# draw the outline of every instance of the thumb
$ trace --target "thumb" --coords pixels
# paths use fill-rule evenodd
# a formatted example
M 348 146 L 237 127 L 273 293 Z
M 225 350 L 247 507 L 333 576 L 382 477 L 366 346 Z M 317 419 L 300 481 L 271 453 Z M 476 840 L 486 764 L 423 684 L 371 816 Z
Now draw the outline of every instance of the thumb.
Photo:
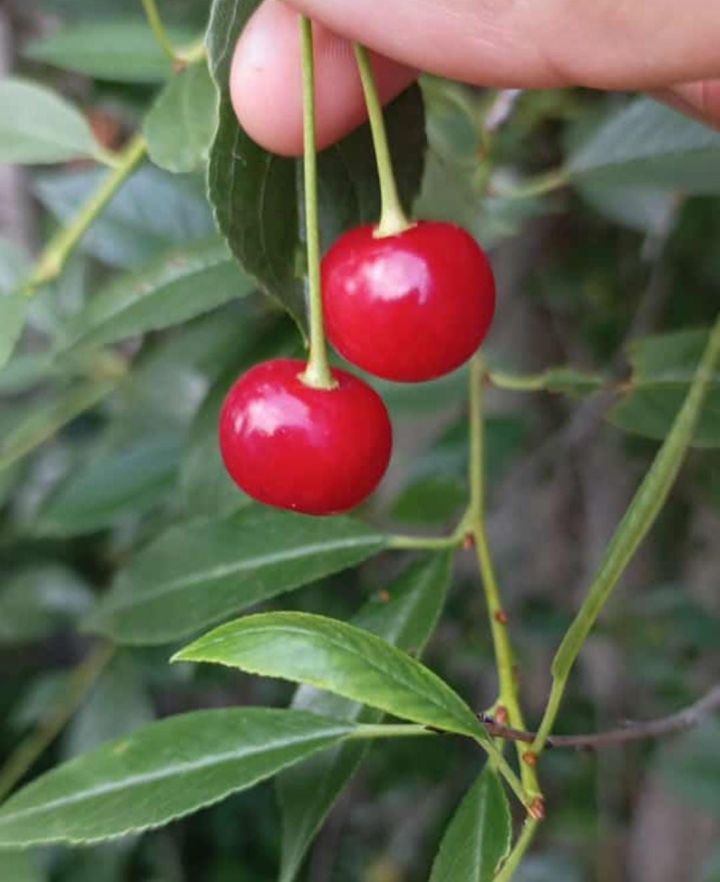
M 720 76 L 720 3 L 703 0 L 686 0 L 680 9 L 676 0 L 394 0 L 379 5 L 376 0 L 289 0 L 292 6 L 344 36 L 364 43 L 380 53 L 418 69 L 480 85 L 523 88 L 573 86 L 620 90 L 657 88 L 679 82 Z

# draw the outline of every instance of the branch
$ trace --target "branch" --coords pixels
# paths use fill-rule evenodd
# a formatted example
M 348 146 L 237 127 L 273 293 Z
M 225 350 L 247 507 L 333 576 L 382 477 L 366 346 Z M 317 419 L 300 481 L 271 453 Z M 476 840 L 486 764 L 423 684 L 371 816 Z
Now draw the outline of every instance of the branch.
M 61 273 L 68 259 L 92 224 L 103 211 L 122 185 L 144 158 L 146 150 L 144 138 L 140 135 L 136 135 L 119 155 L 114 169 L 103 179 L 98 188 L 88 199 L 68 226 L 63 228 L 53 237 L 40 254 L 34 268 L 23 289 L 29 297 L 40 287 L 55 280 Z
M 600 733 L 563 736 L 565 735 L 551 736 L 546 743 L 548 748 L 567 748 L 579 750 L 595 750 L 618 746 L 635 741 L 661 738 L 681 733 L 699 726 L 707 717 L 720 710 L 720 684 L 714 687 L 695 703 L 672 715 L 652 721 L 627 723 L 624 727 Z M 535 733 L 504 726 L 488 715 L 481 715 L 481 721 L 490 735 L 510 741 L 532 744 L 536 738 Z

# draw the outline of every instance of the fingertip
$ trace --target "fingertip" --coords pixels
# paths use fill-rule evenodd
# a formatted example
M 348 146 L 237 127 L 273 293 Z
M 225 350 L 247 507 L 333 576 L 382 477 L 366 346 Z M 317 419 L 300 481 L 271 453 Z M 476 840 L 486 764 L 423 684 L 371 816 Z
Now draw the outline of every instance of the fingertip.
M 284 155 L 298 155 L 302 153 L 303 133 L 301 56 L 297 13 L 277 0 L 265 0 L 248 22 L 236 46 L 231 71 L 231 99 L 240 124 L 253 139 L 272 152 Z M 323 27 L 315 25 L 315 43 L 317 132 L 319 150 L 337 141 L 364 121 L 366 117 L 364 100 L 351 44 Z M 405 89 L 416 77 L 411 69 L 381 57 L 374 57 L 373 63 L 382 100 L 388 101 Z

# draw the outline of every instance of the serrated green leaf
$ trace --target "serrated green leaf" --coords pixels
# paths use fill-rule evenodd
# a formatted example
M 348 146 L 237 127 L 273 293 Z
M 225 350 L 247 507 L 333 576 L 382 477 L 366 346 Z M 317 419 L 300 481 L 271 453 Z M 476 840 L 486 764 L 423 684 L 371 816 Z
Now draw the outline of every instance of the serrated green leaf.
M 88 626 L 121 642 L 135 644 L 155 644 L 176 640 L 247 607 L 359 563 L 382 549 L 386 539 L 358 521 L 345 517 L 320 519 L 252 506 L 225 518 L 194 522 L 173 528 L 137 556 L 121 574 Z
M 172 250 L 143 269 L 115 279 L 110 285 L 91 299 L 74 324 L 73 346 L 97 346 L 115 342 L 124 338 L 176 325 L 209 311 L 231 300 L 248 294 L 252 289 L 252 282 L 240 269 L 221 240 L 214 238 Z
M 404 719 L 485 741 L 489 737 L 470 708 L 444 681 L 409 655 L 366 631 L 334 619 L 302 613 L 276 612 L 248 616 L 219 627 L 204 636 L 176 655 L 174 660 L 219 663 L 252 673 L 306 684 L 376 708 Z
M 240 129 L 230 100 L 229 77 L 232 55 L 237 38 L 259 0 L 214 0 L 208 34 L 208 47 L 211 71 L 220 92 L 219 123 L 208 166 L 208 190 L 220 230 L 227 239 L 234 254 L 268 294 L 278 300 L 300 324 L 304 324 L 304 297 L 298 270 L 304 249 L 301 232 L 300 173 L 298 161 L 268 153 Z M 362 221 L 376 221 L 379 215 L 379 197 L 372 142 L 366 125 L 340 143 L 322 152 L 319 158 L 320 223 L 324 240 L 328 243 L 343 230 Z M 419 90 L 414 86 L 385 110 L 388 135 L 395 158 L 400 194 L 408 206 L 418 192 L 422 175 L 425 144 L 423 107 Z
M 94 137 L 87 120 L 76 108 L 56 93 L 33 82 L 17 78 L 6 77 L 0 80 L 0 163 L 40 164 L 62 162 L 77 158 L 102 156 L 102 151 Z
M 0 582 L 0 644 L 18 643 L 43 637 L 55 628 L 76 620 L 87 613 L 95 600 L 92 591 L 74 572 L 59 564 L 47 563 L 25 568 L 13 573 L 7 573 Z
M 143 129 L 147 143 L 149 156 L 155 164 L 173 173 L 189 172 L 198 169 L 207 161 L 217 125 L 217 91 L 205 63 L 199 63 L 187 67 L 171 78 L 158 97 L 146 117 Z
M 296 877 L 310 844 L 343 788 L 354 774 L 367 752 L 368 744 L 348 742 L 312 758 L 281 774 L 277 782 L 283 829 L 279 882 L 291 882 Z M 370 600 L 353 620 L 354 624 L 405 650 L 419 655 L 433 632 L 443 607 L 450 583 L 451 555 L 441 554 L 413 565 L 394 582 L 381 596 Z M 382 712 L 302 685 L 296 693 L 292 706 L 339 719 L 378 723 L 382 718 Z
M 687 193 L 717 193 L 720 189 L 720 133 L 648 98 L 639 98 L 609 118 L 568 161 L 567 172 L 570 180 L 583 180 L 596 185 L 647 185 L 682 190 Z
M 144 20 L 118 19 L 111 21 L 78 23 L 29 43 L 24 53 L 28 58 L 100 79 L 131 83 L 164 82 L 172 72 L 172 62 L 158 44 L 152 32 Z M 173 30 L 170 36 L 176 46 L 188 42 L 193 38 L 188 32 Z
M 52 494 L 40 512 L 37 524 L 38 533 L 69 536 L 93 532 L 110 526 L 128 515 L 143 513 L 158 505 L 165 497 L 173 484 L 178 465 L 182 441 L 175 433 L 140 439 L 136 444 L 110 451 L 82 464 Z
M 174 246 L 187 247 L 189 243 L 204 241 L 216 233 L 211 214 L 200 181 L 193 177 L 171 175 L 150 165 L 140 169 L 127 180 L 82 239 L 81 248 L 86 252 L 113 266 L 131 268 L 141 266 Z M 74 170 L 37 175 L 34 180 L 34 192 L 43 205 L 62 223 L 67 223 L 73 218 L 83 203 L 92 195 L 107 172 L 95 170 Z
M 621 400 L 609 414 L 610 421 L 627 431 L 660 440 L 668 434 L 689 390 L 697 366 L 708 342 L 709 332 L 705 330 L 675 332 L 642 339 L 633 344 L 630 353 L 632 375 Z M 720 447 L 720 372 L 716 369 L 712 374 L 701 413 L 692 442 L 695 447 Z
M 430 882 L 492 882 L 501 861 L 506 857 L 510 850 L 512 830 L 510 810 L 506 794 L 497 773 L 488 766 L 483 771 L 454 814 L 446 830 L 433 866 Z
M 67 424 L 107 396 L 117 385 L 118 379 L 80 384 L 58 393 L 53 397 L 40 402 L 35 402 L 18 410 L 9 420 L 9 425 L 4 427 L 4 436 L 0 442 L 0 470 L 6 468 L 29 453 L 48 440 Z
M 296 711 L 256 708 L 201 711 L 178 716 L 152 724 L 55 769 L 28 785 L 6 802 L 0 810 L 0 848 L 55 842 L 88 843 L 158 827 L 253 785 L 321 749 L 334 744 L 352 731 L 353 726 Z

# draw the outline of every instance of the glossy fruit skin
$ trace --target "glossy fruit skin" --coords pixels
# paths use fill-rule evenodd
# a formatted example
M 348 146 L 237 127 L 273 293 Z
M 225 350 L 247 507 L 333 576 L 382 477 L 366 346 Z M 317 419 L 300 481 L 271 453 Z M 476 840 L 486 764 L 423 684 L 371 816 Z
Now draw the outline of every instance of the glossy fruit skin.
M 458 368 L 476 351 L 488 332 L 495 311 L 495 285 L 492 270 L 484 252 L 467 231 L 455 225 L 442 222 L 422 221 L 398 235 L 376 238 L 373 226 L 360 226 L 343 235 L 326 254 L 322 266 L 323 297 L 328 338 L 340 354 L 353 364 L 379 377 L 400 382 L 419 382 L 437 378 Z
M 238 486 L 253 498 L 268 505 L 313 515 L 328 515 L 350 510 L 364 501 L 375 489 L 387 469 L 392 449 L 392 429 L 387 410 L 380 396 L 363 381 L 339 368 L 331 372 L 338 385 L 330 391 L 308 387 L 300 378 L 305 368 L 304 362 L 292 359 L 276 359 L 256 365 L 238 379 L 226 397 L 220 416 L 219 437 L 221 454 L 228 472 Z

